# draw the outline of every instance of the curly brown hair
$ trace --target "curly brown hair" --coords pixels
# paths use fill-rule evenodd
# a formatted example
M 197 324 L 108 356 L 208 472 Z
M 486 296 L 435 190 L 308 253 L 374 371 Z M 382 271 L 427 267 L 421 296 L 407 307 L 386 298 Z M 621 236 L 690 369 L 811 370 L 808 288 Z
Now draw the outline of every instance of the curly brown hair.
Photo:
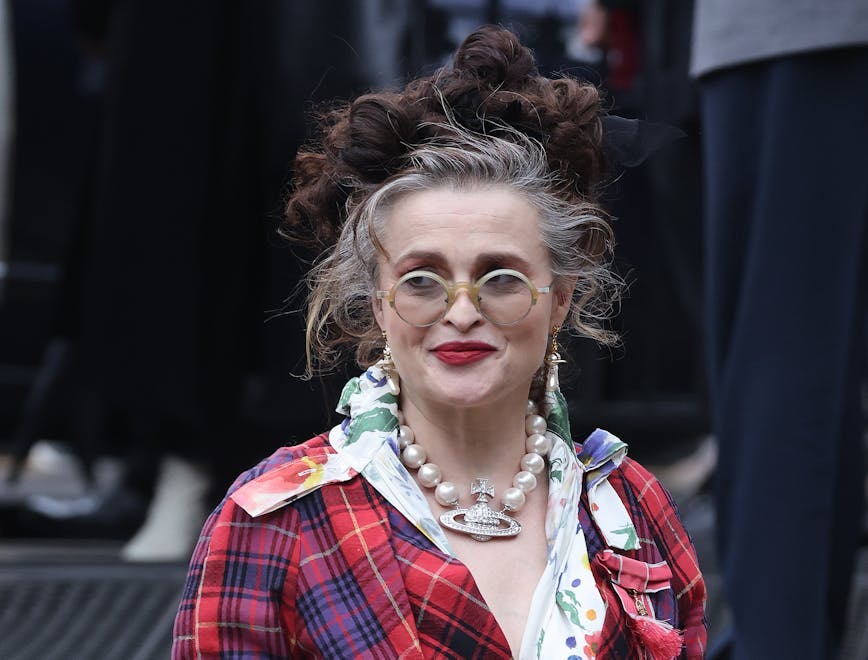
M 430 76 L 414 79 L 403 90 L 370 93 L 320 115 L 320 140 L 296 156 L 294 190 L 288 202 L 283 234 L 293 240 L 315 245 L 323 254 L 307 280 L 311 290 L 308 308 L 308 374 L 317 366 L 326 370 L 342 358 L 341 348 L 356 346 L 356 360 L 363 366 L 374 361 L 380 336 L 371 308 L 383 215 L 397 197 L 408 192 L 439 187 L 506 186 L 527 198 L 539 210 L 542 240 L 549 250 L 554 275 L 576 278 L 570 325 L 581 334 L 603 343 L 614 343 L 616 336 L 602 327 L 618 294 L 618 280 L 607 268 L 614 242 L 610 226 L 597 204 L 598 190 L 606 167 L 603 150 L 601 95 L 596 87 L 569 77 L 551 79 L 538 74 L 533 55 L 510 30 L 488 25 L 473 32 L 458 49 L 451 64 Z

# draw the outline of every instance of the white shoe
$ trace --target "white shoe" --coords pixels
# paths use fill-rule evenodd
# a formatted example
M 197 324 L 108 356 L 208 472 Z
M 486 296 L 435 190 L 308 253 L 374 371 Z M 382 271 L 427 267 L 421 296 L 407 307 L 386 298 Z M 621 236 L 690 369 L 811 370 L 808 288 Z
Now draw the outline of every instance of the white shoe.
M 188 560 L 206 516 L 205 501 L 210 481 L 205 470 L 189 461 L 172 455 L 165 455 L 161 461 L 154 494 L 150 504 L 144 524 L 121 551 L 121 558 L 127 561 L 183 561 Z

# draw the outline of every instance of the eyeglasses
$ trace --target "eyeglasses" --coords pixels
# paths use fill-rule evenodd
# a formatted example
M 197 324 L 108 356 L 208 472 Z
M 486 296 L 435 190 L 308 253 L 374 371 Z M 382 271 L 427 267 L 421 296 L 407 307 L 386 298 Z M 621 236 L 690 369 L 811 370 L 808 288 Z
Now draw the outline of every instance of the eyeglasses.
M 497 269 L 485 274 L 474 283 L 464 282 L 449 283 L 437 274 L 429 271 L 417 270 L 406 273 L 389 291 L 376 291 L 376 298 L 387 300 L 400 318 L 409 324 L 418 327 L 428 327 L 442 320 L 454 303 L 460 289 L 466 290 L 477 311 L 485 318 L 496 325 L 505 326 L 516 324 L 526 317 L 536 303 L 539 295 L 551 292 L 551 285 L 538 288 L 523 274 L 511 269 Z

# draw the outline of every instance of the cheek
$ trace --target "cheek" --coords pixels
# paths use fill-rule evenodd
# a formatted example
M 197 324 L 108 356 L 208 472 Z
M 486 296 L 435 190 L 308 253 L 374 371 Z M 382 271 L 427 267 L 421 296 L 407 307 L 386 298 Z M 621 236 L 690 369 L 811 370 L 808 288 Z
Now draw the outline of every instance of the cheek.
M 538 364 L 542 363 L 548 351 L 549 343 L 549 333 L 547 331 L 537 338 L 535 346 L 536 350 L 534 352 L 535 359 Z
M 424 329 L 415 328 L 405 323 L 393 313 L 387 313 L 385 327 L 388 334 L 390 346 L 392 350 L 393 359 L 399 368 L 411 360 L 413 355 L 424 343 Z
M 541 364 L 546 354 L 549 343 L 549 329 L 547 325 L 547 312 L 543 312 L 532 324 L 529 324 L 525 331 L 516 339 L 521 345 L 521 350 L 526 354 L 528 362 L 537 364 Z

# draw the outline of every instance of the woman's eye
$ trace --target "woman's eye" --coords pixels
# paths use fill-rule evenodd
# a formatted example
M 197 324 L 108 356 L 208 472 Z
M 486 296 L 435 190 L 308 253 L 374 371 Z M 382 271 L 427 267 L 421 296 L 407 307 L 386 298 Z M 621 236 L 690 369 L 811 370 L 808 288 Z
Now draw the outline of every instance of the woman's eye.
M 422 275 L 417 275 L 407 279 L 404 283 L 413 288 L 425 288 L 437 285 L 437 281 L 428 276 Z
M 419 273 L 405 279 L 399 287 L 399 291 L 406 295 L 419 296 L 439 296 L 443 290 L 442 286 L 439 281 L 432 277 L 423 273 Z
M 506 273 L 500 273 L 489 278 L 485 283 L 485 287 L 501 291 L 509 291 L 514 290 L 519 287 L 524 287 L 524 282 L 514 275 Z

